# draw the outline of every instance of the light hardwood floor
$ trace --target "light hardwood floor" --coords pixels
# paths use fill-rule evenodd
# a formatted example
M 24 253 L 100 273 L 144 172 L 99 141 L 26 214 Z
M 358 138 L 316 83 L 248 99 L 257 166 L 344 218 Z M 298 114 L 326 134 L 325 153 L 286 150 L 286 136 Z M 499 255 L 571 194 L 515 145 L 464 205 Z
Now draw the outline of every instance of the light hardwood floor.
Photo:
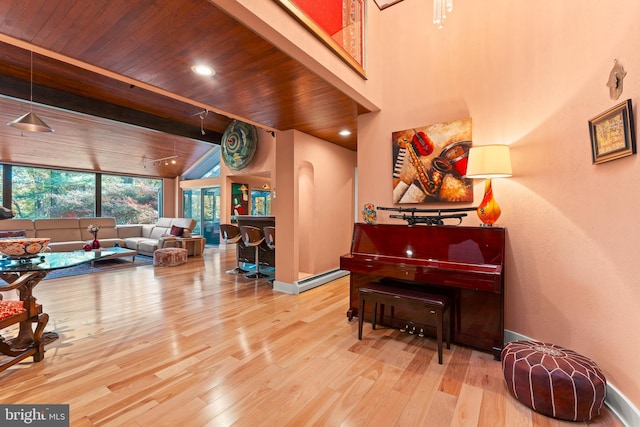
M 357 340 L 357 320 L 347 321 L 348 277 L 295 296 L 275 292 L 265 279 L 252 280 L 223 273 L 235 265 L 235 250 L 223 248 L 207 248 L 203 257 L 191 258 L 185 266 L 157 268 L 149 267 L 42 281 L 34 292 L 51 318 L 47 330 L 59 331 L 61 338 L 48 346 L 44 360 L 35 364 L 30 359 L 0 374 L 0 403 L 70 404 L 71 426 L 312 426 L 573 426 L 585 424 L 563 422 L 539 415 L 514 400 L 505 388 L 500 365 L 491 355 L 455 345 L 444 351 L 444 364 L 438 365 L 435 339 L 418 337 L 383 328 L 373 331 L 366 323 L 362 342 Z M 606 409 L 590 425 L 619 427 L 621 423 Z

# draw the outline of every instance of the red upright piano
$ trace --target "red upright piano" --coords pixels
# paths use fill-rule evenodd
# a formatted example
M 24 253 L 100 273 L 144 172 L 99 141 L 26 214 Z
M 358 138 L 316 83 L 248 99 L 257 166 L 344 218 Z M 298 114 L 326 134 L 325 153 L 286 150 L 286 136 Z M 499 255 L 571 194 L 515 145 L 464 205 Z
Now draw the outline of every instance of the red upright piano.
M 382 282 L 389 285 L 449 294 L 453 300 L 453 314 L 452 337 L 453 342 L 490 352 L 499 360 L 504 341 L 503 313 L 504 309 L 504 269 L 505 229 L 498 227 L 477 227 L 432 225 L 366 224 L 358 223 L 354 225 L 351 252 L 340 259 L 340 268 L 350 272 L 350 305 L 346 316 L 350 319 L 363 314 L 358 313 L 358 288 L 373 282 Z M 408 307 L 397 306 L 391 316 L 387 311 L 383 320 L 384 324 L 398 329 L 412 323 L 428 330 L 434 326 L 419 324 L 422 314 L 414 312 Z M 365 318 L 371 318 L 371 307 L 365 306 Z

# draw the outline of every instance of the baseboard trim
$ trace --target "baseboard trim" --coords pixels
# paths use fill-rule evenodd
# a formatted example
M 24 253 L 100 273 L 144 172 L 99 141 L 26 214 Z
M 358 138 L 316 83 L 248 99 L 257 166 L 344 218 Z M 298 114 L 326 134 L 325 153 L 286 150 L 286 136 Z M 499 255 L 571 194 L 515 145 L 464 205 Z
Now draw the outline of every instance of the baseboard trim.
M 302 279 L 293 283 L 282 282 L 276 280 L 273 284 L 273 290 L 279 292 L 296 295 L 308 290 L 322 285 L 345 276 L 349 274 L 349 271 L 335 269 L 337 270 L 332 270 Z
M 310 289 L 316 288 L 332 281 L 348 275 L 348 271 L 336 269 L 313 275 L 297 281 L 293 283 L 281 282 L 276 279 L 273 283 L 273 290 L 277 292 L 281 292 L 292 295 L 297 295 L 302 292 L 307 291 Z
M 632 402 L 628 399 L 614 386 L 607 380 L 607 392 L 605 400 L 605 404 L 620 421 L 627 427 L 640 426 L 640 411 L 634 406 Z M 512 331 L 505 330 L 505 342 L 508 342 L 522 340 L 531 340 L 533 339 Z

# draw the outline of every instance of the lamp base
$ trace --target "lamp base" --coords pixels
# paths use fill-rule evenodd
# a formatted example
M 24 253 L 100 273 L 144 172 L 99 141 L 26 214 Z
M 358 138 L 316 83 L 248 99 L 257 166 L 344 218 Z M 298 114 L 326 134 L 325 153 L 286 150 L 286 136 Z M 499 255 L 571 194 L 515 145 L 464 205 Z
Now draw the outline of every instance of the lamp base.
M 485 191 L 483 199 L 477 209 L 478 216 L 482 222 L 481 226 L 488 227 L 493 226 L 501 214 L 501 209 L 493 196 L 491 179 L 487 178 L 485 181 Z

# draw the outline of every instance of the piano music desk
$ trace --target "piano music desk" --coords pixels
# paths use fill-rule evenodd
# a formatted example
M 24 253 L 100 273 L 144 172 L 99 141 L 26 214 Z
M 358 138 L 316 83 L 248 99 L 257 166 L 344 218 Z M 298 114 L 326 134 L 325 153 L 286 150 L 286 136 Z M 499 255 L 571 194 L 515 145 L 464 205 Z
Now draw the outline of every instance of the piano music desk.
M 386 286 L 378 283 L 374 283 L 364 287 L 359 288 L 359 312 L 364 313 L 365 300 L 373 304 L 373 308 L 372 329 L 375 330 L 379 303 L 381 305 L 380 309 L 381 319 L 384 315 L 384 310 L 385 304 L 392 306 L 392 310 L 397 304 L 401 303 L 412 307 L 424 313 L 423 319 L 429 317 L 429 314 L 435 314 L 436 318 L 436 331 L 439 364 L 442 364 L 444 317 L 444 313 L 447 312 L 448 316 L 446 331 L 446 337 L 447 349 L 450 349 L 450 338 L 451 318 L 450 301 L 448 297 L 444 295 L 426 293 L 421 291 L 396 287 Z M 359 320 L 358 339 L 362 340 L 362 333 L 364 316 L 360 315 Z

